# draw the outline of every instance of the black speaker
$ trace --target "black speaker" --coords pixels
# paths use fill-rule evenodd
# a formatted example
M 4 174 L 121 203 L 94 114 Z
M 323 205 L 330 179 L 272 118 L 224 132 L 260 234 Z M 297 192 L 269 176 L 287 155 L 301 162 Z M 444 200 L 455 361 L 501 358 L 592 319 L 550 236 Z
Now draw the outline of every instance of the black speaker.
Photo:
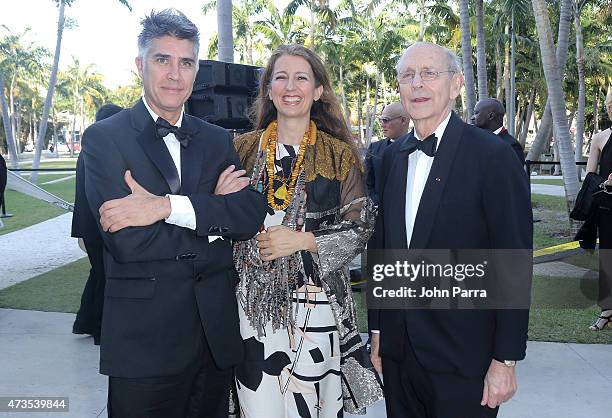
M 252 128 L 248 115 L 248 111 L 257 95 L 258 86 L 261 68 L 253 66 L 238 64 L 233 64 L 209 60 L 201 60 L 196 77 L 192 94 L 186 103 L 186 112 L 201 119 L 228 129 L 248 129 Z

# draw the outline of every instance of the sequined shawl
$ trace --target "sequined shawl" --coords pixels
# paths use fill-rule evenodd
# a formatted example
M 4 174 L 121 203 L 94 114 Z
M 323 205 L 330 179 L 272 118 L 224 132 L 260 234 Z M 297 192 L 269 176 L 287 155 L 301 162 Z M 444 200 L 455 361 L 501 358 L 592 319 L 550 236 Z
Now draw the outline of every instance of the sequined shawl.
M 322 131 L 318 131 L 315 144 L 307 145 L 302 180 L 297 186 L 291 204 L 287 209 L 289 225 L 299 216 L 305 216 L 305 230 L 314 233 L 318 253 L 307 257 L 291 256 L 278 259 L 277 274 L 291 271 L 291 267 L 310 259 L 330 302 L 340 339 L 342 385 L 345 411 L 351 413 L 365 413 L 364 408 L 383 397 L 380 380 L 371 363 L 359 333 L 348 269 L 349 262 L 363 250 L 373 229 L 375 218 L 375 208 L 365 192 L 362 168 L 350 146 Z M 265 156 L 258 152 L 262 131 L 255 131 L 236 137 L 234 144 L 244 168 L 253 178 L 258 175 Z M 254 259 L 257 255 L 254 243 L 244 241 L 235 244 L 234 259 L 242 280 L 265 280 L 261 263 Z M 286 324 L 291 322 L 291 312 L 284 311 Z

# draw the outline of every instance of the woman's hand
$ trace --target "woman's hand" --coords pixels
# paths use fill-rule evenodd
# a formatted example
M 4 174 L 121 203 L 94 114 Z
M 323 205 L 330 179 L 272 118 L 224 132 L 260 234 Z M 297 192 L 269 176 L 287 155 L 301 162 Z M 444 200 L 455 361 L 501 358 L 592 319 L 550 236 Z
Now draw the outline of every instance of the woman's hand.
M 317 251 L 315 239 L 313 234 L 309 232 L 296 231 L 284 226 L 272 226 L 264 232 L 259 234 L 255 237 L 258 242 L 258 247 L 262 261 L 271 261 L 281 257 L 287 256 L 302 250 L 307 250 L 313 252 Z

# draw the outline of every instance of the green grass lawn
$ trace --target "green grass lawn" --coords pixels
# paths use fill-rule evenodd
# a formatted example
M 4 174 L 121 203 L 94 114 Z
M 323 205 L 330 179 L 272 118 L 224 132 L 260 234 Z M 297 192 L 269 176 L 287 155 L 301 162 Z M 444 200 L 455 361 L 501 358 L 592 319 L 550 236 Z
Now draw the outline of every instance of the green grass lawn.
M 4 228 L 0 228 L 0 235 L 12 232 L 38 223 L 66 213 L 65 211 L 53 205 L 23 194 L 10 190 L 5 191 L 6 212 L 13 214 L 13 218 L 3 218 Z M 39 187 L 69 202 L 74 202 L 75 179 L 73 178 L 60 182 L 49 184 L 40 184 L 57 178 L 68 177 L 64 174 L 60 175 L 51 175 L 39 176 Z
M 563 186 L 563 179 L 535 179 L 531 178 L 531 184 L 543 184 L 552 185 Z
M 60 160 L 46 160 L 41 162 L 39 168 L 63 168 L 72 169 L 76 168 L 77 157 L 72 158 L 63 158 Z M 26 162 L 19 165 L 19 169 L 27 169 L 32 167 L 32 162 Z
M 597 289 L 597 281 L 592 279 L 583 280 L 553 277 L 537 276 L 533 279 L 532 298 L 532 307 L 530 312 L 529 329 L 529 340 L 534 341 L 568 342 L 577 343 L 604 344 L 612 344 L 612 328 L 599 332 L 591 331 L 589 327 L 601 310 L 595 304 Z M 354 292 L 359 324 L 361 332 L 367 332 L 367 312 L 365 298 L 366 294 L 362 292 Z
M 0 291 L 0 308 L 24 309 L 42 311 L 76 313 L 80 305 L 80 299 L 89 271 L 89 259 L 85 258 L 50 271 Z
M 539 222 L 534 222 L 534 249 L 544 248 L 572 241 L 573 237 L 570 233 L 570 228 L 566 209 L 566 205 L 564 197 L 542 195 L 536 194 L 531 195 L 532 200 L 533 218 Z
M 612 329 L 594 333 L 588 328 L 600 311 L 594 303 L 597 284 L 596 280 L 585 280 L 537 276 L 533 280 L 532 305 L 529 327 L 529 338 L 533 341 L 543 341 L 612 344 Z M 88 274 L 89 266 L 88 259 L 84 258 L 0 291 L 0 308 L 27 309 L 44 311 L 76 313 L 79 307 L 81 294 Z M 355 292 L 354 295 L 361 332 L 367 332 L 367 312 L 364 292 Z

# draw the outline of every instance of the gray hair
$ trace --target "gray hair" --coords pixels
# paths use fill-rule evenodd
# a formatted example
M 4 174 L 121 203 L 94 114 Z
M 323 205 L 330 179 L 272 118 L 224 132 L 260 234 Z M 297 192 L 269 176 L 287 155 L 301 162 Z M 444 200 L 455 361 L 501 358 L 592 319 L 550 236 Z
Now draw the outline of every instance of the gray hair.
M 183 40 L 187 40 L 192 42 L 194 46 L 194 54 L 197 66 L 198 61 L 199 47 L 199 33 L 198 29 L 183 13 L 176 9 L 170 8 L 157 12 L 152 10 L 149 16 L 147 16 L 141 21 L 142 29 L 138 37 L 138 55 L 143 60 L 153 40 L 165 36 L 171 36 Z
M 456 73 L 461 73 L 461 63 L 456 53 L 449 49 L 439 45 L 433 43 L 427 42 L 418 42 L 408 46 L 399 59 L 396 66 L 396 71 L 399 76 L 406 55 L 410 47 L 417 45 L 428 45 L 436 47 L 441 49 L 446 57 L 447 58 L 448 70 L 453 71 Z

